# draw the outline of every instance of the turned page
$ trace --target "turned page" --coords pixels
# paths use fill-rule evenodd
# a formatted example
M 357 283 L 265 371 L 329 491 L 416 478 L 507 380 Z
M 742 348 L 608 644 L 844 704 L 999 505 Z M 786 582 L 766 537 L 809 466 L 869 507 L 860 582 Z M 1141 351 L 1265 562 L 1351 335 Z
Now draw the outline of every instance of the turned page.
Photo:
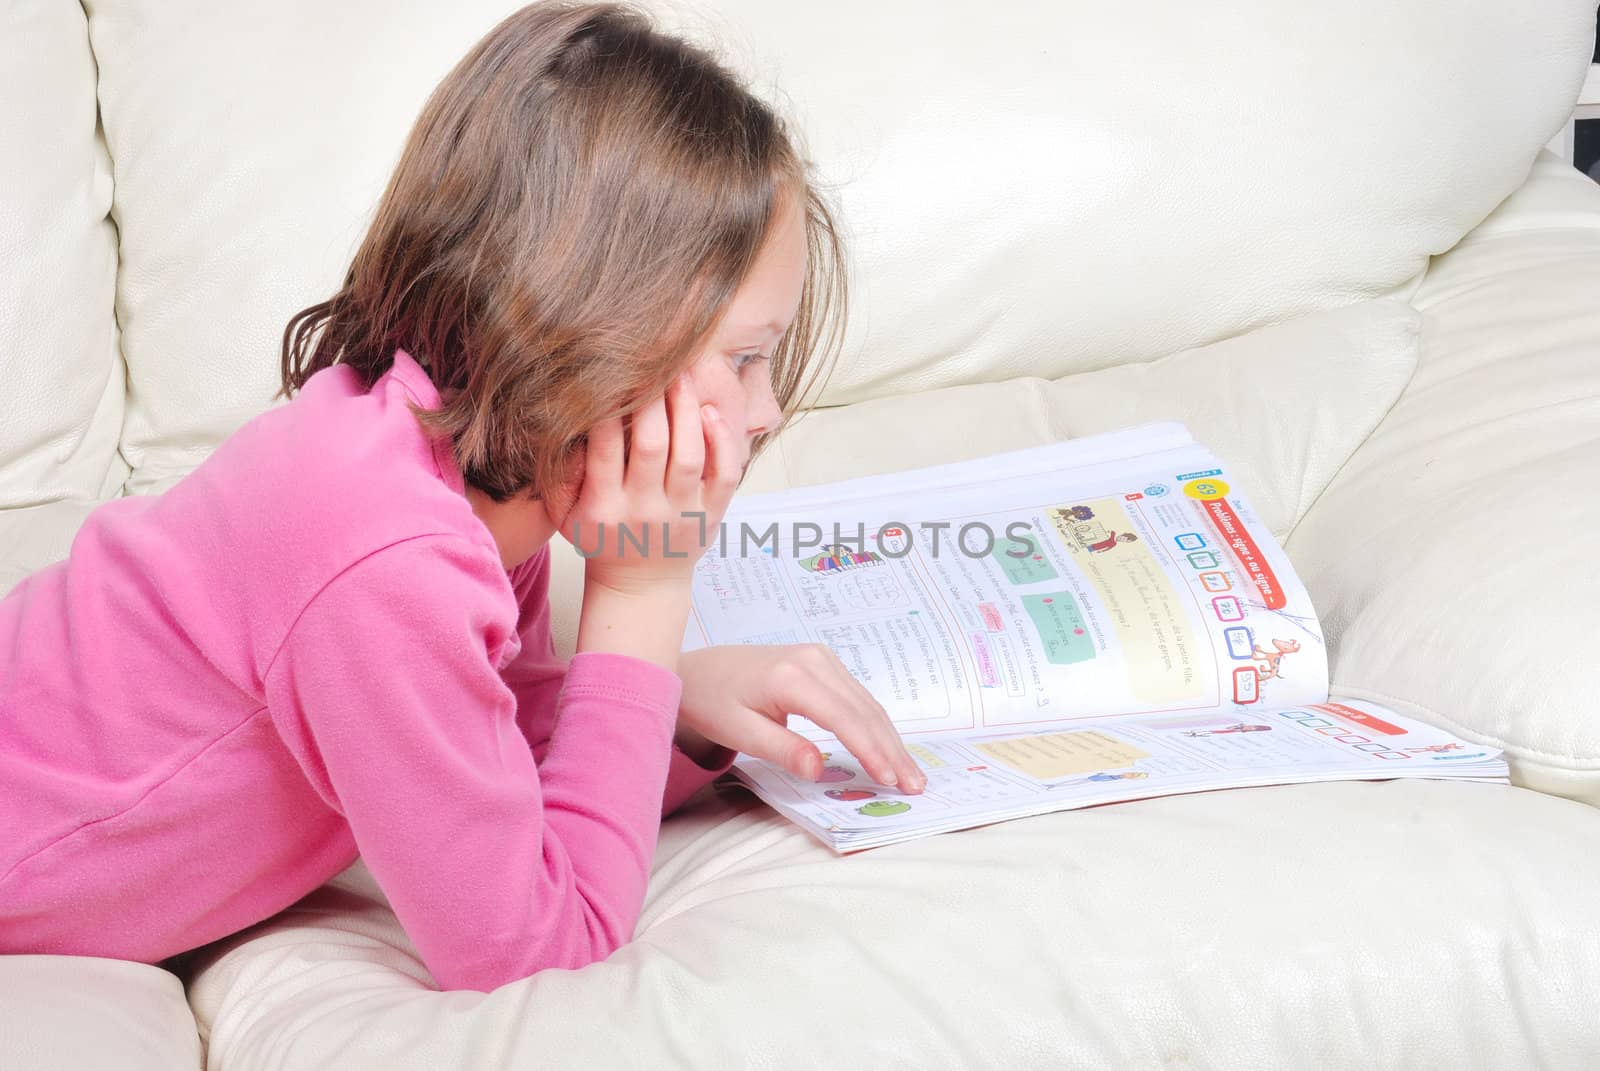
M 734 766 L 734 775 L 775 808 L 838 851 L 867 847 L 1007 818 L 1185 792 L 1330 780 L 1418 777 L 1504 782 L 1508 774 L 1501 754 L 1372 703 L 1354 700 L 1297 708 L 1253 711 L 1239 722 L 1219 713 L 1208 716 L 1149 714 L 1104 717 L 1072 728 L 926 735 L 910 747 L 929 780 L 925 792 L 910 797 L 874 784 L 846 754 L 826 752 L 827 764 L 817 781 L 801 778 L 774 764 L 742 757 Z
M 714 644 L 815 642 L 829 646 L 885 707 L 903 734 L 1024 728 L 1112 714 L 1227 711 L 1323 702 L 1328 684 L 1325 646 L 1308 597 L 1285 556 L 1216 458 L 1178 425 L 1161 423 L 966 462 L 736 499 L 696 572 L 685 649 Z M 799 716 L 790 725 L 815 740 L 827 733 Z

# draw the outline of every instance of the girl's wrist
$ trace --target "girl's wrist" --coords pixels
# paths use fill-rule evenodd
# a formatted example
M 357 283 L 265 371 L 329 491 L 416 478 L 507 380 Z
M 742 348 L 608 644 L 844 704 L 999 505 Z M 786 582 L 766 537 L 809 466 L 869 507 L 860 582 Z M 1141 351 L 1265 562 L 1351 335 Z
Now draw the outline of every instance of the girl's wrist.
M 585 581 L 576 646 L 576 651 L 622 654 L 642 659 L 676 672 L 685 625 L 690 607 L 690 591 L 687 583 L 642 585 L 623 590 L 602 582 Z
M 702 768 L 713 769 L 719 765 L 723 758 L 725 750 L 722 746 L 714 743 L 697 731 L 680 723 L 675 732 L 674 739 L 674 746 Z

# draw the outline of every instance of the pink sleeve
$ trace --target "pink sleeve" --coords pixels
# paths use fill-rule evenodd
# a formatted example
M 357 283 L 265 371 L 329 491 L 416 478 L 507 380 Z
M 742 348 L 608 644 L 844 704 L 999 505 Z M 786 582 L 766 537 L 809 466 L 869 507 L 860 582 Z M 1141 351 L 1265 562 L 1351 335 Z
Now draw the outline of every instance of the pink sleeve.
M 539 763 L 543 763 L 557 712 L 557 695 L 567 667 L 555 653 L 548 606 L 549 552 L 546 548 L 511 573 L 519 608 L 518 628 L 523 649 L 502 674 L 516 699 L 518 725 Z M 719 746 L 711 767 L 704 767 L 673 745 L 661 811 L 663 817 L 675 811 L 703 787 L 730 768 L 738 752 Z
M 268 711 L 314 785 L 348 822 L 359 850 L 429 970 L 443 988 L 490 990 L 548 967 L 576 968 L 607 956 L 633 936 L 654 852 L 681 681 L 663 668 L 625 656 L 594 654 L 574 658 L 556 703 L 556 726 L 539 767 L 516 724 L 515 700 L 493 665 L 516 627 L 503 569 L 489 555 L 456 536 L 429 536 L 396 544 L 358 562 L 325 586 L 300 615 L 265 676 Z

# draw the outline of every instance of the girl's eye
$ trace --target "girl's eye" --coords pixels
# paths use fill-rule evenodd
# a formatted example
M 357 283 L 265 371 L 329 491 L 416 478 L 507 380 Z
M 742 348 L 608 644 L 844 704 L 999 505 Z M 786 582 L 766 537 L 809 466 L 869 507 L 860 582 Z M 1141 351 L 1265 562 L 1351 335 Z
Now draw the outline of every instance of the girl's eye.
M 734 355 L 734 366 L 736 371 L 741 371 L 750 364 L 759 360 L 767 360 L 766 355 L 757 352 L 753 353 L 743 353 Z

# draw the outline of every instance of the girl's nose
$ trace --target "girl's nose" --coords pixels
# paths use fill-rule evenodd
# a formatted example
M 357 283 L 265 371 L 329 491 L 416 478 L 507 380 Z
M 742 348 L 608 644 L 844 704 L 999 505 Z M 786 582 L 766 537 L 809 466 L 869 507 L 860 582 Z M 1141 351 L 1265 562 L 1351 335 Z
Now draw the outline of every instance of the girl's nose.
M 747 406 L 747 432 L 752 437 L 767 432 L 777 425 L 781 418 L 782 412 L 773 392 L 770 376 L 759 377 L 759 386 L 752 389 Z

